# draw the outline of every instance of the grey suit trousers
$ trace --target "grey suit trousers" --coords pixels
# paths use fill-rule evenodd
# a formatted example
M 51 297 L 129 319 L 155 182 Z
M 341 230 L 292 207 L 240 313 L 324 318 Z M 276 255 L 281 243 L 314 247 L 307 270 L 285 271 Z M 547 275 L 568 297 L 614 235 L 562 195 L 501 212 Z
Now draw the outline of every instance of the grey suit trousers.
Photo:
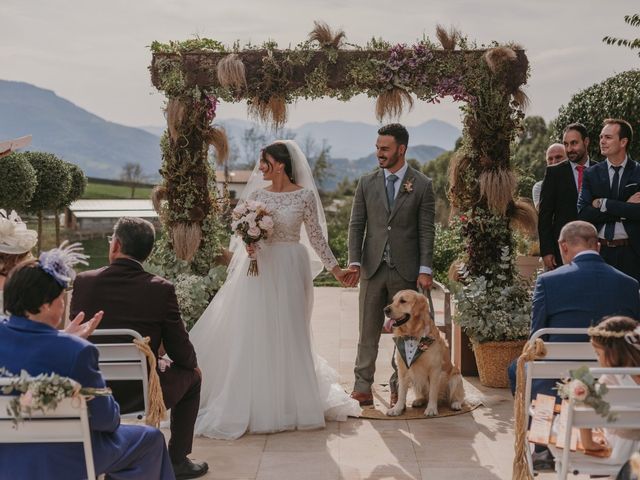
M 391 303 L 393 296 L 399 291 L 405 289 L 416 289 L 416 282 L 403 279 L 395 268 L 391 268 L 383 261 L 375 274 L 368 279 L 361 277 L 359 299 L 359 330 L 360 334 L 354 371 L 355 377 L 354 390 L 358 392 L 369 393 L 373 383 L 380 336 L 384 322 L 383 308 Z

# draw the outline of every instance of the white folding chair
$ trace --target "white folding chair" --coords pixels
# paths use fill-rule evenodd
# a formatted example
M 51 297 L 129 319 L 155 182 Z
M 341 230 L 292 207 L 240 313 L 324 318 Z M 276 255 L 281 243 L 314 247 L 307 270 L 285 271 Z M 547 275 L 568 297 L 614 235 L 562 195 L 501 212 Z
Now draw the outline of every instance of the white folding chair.
M 138 380 L 142 383 L 144 402 L 144 411 L 122 415 L 123 418 L 131 418 L 142 419 L 148 410 L 148 381 L 147 358 L 132 341 L 124 343 L 95 343 L 99 351 L 99 367 L 106 381 Z M 128 336 L 134 339 L 142 340 L 142 336 L 136 331 L 129 329 L 96 329 L 89 338 L 96 336 Z
M 535 360 L 527 363 L 525 369 L 525 411 L 530 415 L 532 380 L 537 379 L 557 379 L 569 376 L 569 371 L 576 369 L 584 365 L 591 366 L 597 366 L 597 356 L 590 342 L 544 342 L 547 353 L 544 359 Z M 587 328 L 545 328 L 535 332 L 529 340 L 531 344 L 544 335 L 570 335 L 587 334 Z M 526 451 L 528 467 L 533 476 L 533 468 L 531 452 L 527 447 Z
M 569 400 L 564 445 L 570 445 L 571 428 L 604 428 L 627 429 L 640 429 L 640 385 L 616 385 L 608 387 L 608 393 L 602 398 L 610 404 L 610 413 L 614 414 L 616 418 L 612 420 L 602 417 L 591 407 L 581 404 L 576 404 L 573 400 Z M 556 459 L 557 478 L 565 480 L 569 471 L 577 474 L 600 475 L 616 475 L 627 459 L 621 459 L 620 463 L 599 463 L 580 452 L 570 452 L 570 448 L 564 448 L 561 456 Z M 633 368 L 589 368 L 595 378 L 605 374 L 612 375 L 640 375 L 640 367 Z
M 0 443 L 83 443 L 87 475 L 92 480 L 96 478 L 87 410 L 85 398 L 81 396 L 77 399 L 65 399 L 60 402 L 55 410 L 44 413 L 37 411 L 32 412 L 31 419 L 22 422 L 15 428 L 11 417 L 7 412 L 7 407 L 15 395 L 0 396 Z M 0 378 L 0 386 L 5 386 L 11 383 L 12 378 Z

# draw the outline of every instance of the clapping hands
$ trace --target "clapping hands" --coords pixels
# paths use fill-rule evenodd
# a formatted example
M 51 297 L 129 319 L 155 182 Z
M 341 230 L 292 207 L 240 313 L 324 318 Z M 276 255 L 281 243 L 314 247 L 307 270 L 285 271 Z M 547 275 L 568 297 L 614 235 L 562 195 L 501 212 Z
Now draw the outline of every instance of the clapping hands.
M 64 330 L 65 333 L 78 336 L 85 339 L 89 337 L 97 327 L 102 319 L 104 314 L 104 311 L 99 311 L 89 321 L 82 323 L 85 317 L 84 312 L 80 312 L 69 324 Z

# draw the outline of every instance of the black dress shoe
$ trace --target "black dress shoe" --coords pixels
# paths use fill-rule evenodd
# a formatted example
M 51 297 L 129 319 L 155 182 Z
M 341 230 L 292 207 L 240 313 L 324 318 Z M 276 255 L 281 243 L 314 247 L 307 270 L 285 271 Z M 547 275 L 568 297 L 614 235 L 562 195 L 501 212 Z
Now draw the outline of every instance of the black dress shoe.
M 191 461 L 189 458 L 185 458 L 182 462 L 176 463 L 172 463 L 173 468 L 175 476 L 177 480 L 197 478 L 205 475 L 208 471 L 208 464 L 205 462 L 196 463 Z
M 549 449 L 545 449 L 544 451 L 532 453 L 532 460 L 533 470 L 536 472 L 555 472 L 555 460 Z

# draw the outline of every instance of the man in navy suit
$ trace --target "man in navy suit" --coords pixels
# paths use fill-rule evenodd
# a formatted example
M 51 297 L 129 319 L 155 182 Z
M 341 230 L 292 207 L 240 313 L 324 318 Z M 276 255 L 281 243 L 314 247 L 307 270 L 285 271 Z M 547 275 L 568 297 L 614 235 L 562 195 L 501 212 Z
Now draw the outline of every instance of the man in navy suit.
M 12 269 L 4 286 L 5 307 L 12 315 L 7 321 L 0 321 L 0 364 L 13 374 L 26 370 L 31 376 L 55 373 L 75 380 L 84 387 L 102 388 L 106 384 L 99 370 L 97 348 L 88 341 L 57 329 L 61 322 L 64 309 L 64 290 L 68 285 L 67 280 L 55 277 L 38 262 L 33 259 Z M 112 396 L 97 396 L 87 402 L 92 448 L 96 472 L 114 480 L 156 479 L 161 480 L 175 480 L 174 475 L 162 432 L 155 428 L 142 425 L 121 425 L 119 406 Z M 81 444 L 47 443 L 22 444 L 11 443 L 0 446 L 0 479 L 78 479 L 86 477 L 84 453 Z
M 566 126 L 563 135 L 563 145 L 568 161 L 561 162 L 547 168 L 541 188 L 538 223 L 538 229 L 540 244 L 540 251 L 546 271 L 552 270 L 563 264 L 558 245 L 558 240 L 561 229 L 565 224 L 578 218 L 577 203 L 579 193 L 583 182 L 584 172 L 591 164 L 588 154 L 589 141 L 587 129 L 581 123 L 573 123 Z
M 599 245 L 596 229 L 589 223 L 582 221 L 574 221 L 567 224 L 562 228 L 558 242 L 564 265 L 554 270 L 538 275 L 533 296 L 531 333 L 544 328 L 585 328 L 598 323 L 605 317 L 612 315 L 623 315 L 640 319 L 640 286 L 636 280 L 608 265 L 599 254 Z M 553 460 L 547 449 L 537 448 L 533 458 L 535 470 L 540 471 L 553 468 Z M 539 393 L 556 396 L 555 384 L 559 380 L 533 380 L 532 385 L 532 399 Z M 587 335 L 551 335 L 544 341 L 588 341 Z M 509 375 L 512 391 L 515 391 L 516 373 L 516 362 L 509 366 Z
M 640 169 L 637 163 L 629 157 L 628 150 L 633 138 L 632 128 L 627 121 L 618 119 L 606 119 L 600 135 L 600 149 L 607 160 L 586 170 L 582 191 L 578 203 L 579 218 L 591 223 L 596 227 L 601 247 L 601 254 L 607 263 L 640 281 Z

